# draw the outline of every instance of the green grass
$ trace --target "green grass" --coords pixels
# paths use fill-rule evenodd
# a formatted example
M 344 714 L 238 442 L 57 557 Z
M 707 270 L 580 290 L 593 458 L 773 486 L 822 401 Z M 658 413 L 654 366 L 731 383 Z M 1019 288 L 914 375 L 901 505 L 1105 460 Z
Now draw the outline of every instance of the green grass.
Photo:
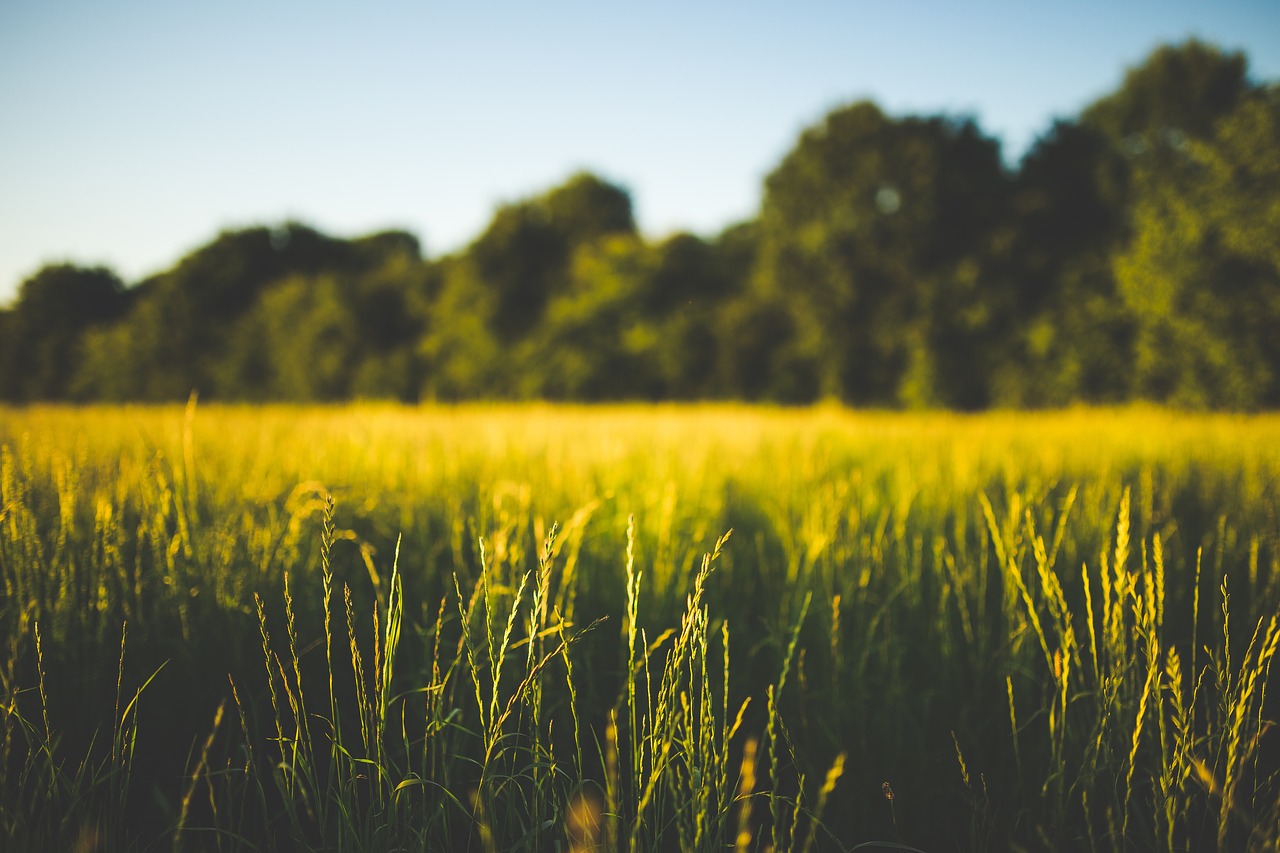
M 1189 416 L 1148 409 L 964 416 L 718 407 L 191 407 L 0 409 L 0 634 L 4 641 L 0 833 L 7 849 L 846 850 L 892 844 L 920 849 L 1267 850 L 1280 843 L 1280 750 L 1272 660 L 1280 643 L 1280 417 Z

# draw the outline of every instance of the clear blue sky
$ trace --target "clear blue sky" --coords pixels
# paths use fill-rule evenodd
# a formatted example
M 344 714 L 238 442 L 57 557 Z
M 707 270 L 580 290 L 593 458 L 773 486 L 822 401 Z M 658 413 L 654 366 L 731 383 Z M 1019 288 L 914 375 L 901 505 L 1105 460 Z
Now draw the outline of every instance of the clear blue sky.
M 654 238 L 683 228 L 707 235 L 754 214 L 763 180 L 805 127 L 839 104 L 869 96 L 893 113 L 969 113 L 1002 142 L 1012 163 L 1055 116 L 1069 116 L 1118 85 L 1125 70 L 1159 44 L 1195 36 L 1248 54 L 1255 79 L 1280 79 L 1280 4 L 1279 0 L 1068 2 L 709 2 L 351 3 L 225 0 L 215 3 L 0 0 L 0 305 L 44 262 L 61 260 L 111 266 L 129 282 L 162 269 L 224 228 L 295 218 L 344 237 L 395 226 L 417 233 L 431 256 L 460 248 L 480 233 L 496 205 L 547 189 L 583 167 L 630 188 L 641 229 Z

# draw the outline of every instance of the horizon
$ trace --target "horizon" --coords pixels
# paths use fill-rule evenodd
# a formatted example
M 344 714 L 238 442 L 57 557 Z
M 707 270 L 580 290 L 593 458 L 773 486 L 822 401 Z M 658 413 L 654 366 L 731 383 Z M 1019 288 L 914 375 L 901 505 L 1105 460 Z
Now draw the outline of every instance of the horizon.
M 429 258 L 460 250 L 481 233 L 498 205 L 540 193 L 584 169 L 629 190 L 640 232 L 651 240 L 684 230 L 706 237 L 756 215 L 764 178 L 802 133 L 838 105 L 869 98 L 893 115 L 966 115 L 1001 145 L 1006 164 L 1013 166 L 1041 132 L 1120 86 L 1124 73 L 1158 46 L 1194 38 L 1246 56 L 1254 81 L 1280 79 L 1280 6 L 1246 0 L 1209 7 L 1141 2 L 1117 10 L 1096 2 L 1032 11 L 1006 2 L 985 5 L 983 16 L 934 1 L 895 16 L 887 9 L 819 3 L 779 10 L 762 3 L 688 10 L 664 3 L 638 11 L 605 11 L 572 2 L 539 9 L 505 8 L 491 21 L 483 9 L 433 10 L 381 3 L 374 12 L 284 3 L 260 10 L 239 2 L 214 9 L 179 9 L 140 1 L 107 10 L 76 2 L 56 7 L 14 4 L 0 11 L 0 110 L 12 123 L 0 151 L 0 305 L 10 304 L 20 283 L 48 262 L 109 267 L 129 285 L 162 270 L 227 229 L 296 221 L 341 238 L 398 228 L 416 235 Z

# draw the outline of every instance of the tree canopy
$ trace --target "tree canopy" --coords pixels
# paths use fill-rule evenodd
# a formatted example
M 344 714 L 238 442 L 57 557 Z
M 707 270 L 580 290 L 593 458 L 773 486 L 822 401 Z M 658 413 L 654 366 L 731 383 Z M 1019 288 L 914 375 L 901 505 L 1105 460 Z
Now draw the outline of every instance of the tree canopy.
M 985 389 L 968 387 L 961 377 L 942 377 L 943 360 L 981 358 L 979 340 L 1002 308 L 1001 282 L 985 263 L 1002 214 L 1008 187 L 996 142 L 982 135 L 973 121 L 939 118 L 889 118 L 874 104 L 863 101 L 835 111 L 808 131 L 768 179 L 760 217 L 761 247 L 753 284 L 761 293 L 783 301 L 794 320 L 796 354 L 817 373 L 812 381 L 823 396 L 876 405 L 985 404 Z
M 1116 91 L 1049 127 L 1015 167 L 1003 161 L 998 143 L 970 116 L 892 116 L 868 100 L 839 106 L 804 131 L 766 178 L 759 215 L 710 237 L 679 233 L 652 240 L 637 232 L 629 191 L 595 174 L 578 173 L 540 195 L 503 204 L 469 247 L 430 259 L 412 234 L 396 231 L 343 240 L 296 223 L 226 231 L 167 270 L 128 286 L 109 270 L 50 264 L 22 283 L 13 306 L 0 310 L 0 398 L 7 400 L 183 400 L 190 392 L 225 400 L 462 399 L 652 400 L 739 399 L 797 403 L 828 399 L 864 406 L 973 408 L 1146 400 L 1183 406 L 1254 409 L 1280 404 L 1280 89 L 1249 78 L 1246 57 L 1195 40 L 1160 48 L 1125 74 Z

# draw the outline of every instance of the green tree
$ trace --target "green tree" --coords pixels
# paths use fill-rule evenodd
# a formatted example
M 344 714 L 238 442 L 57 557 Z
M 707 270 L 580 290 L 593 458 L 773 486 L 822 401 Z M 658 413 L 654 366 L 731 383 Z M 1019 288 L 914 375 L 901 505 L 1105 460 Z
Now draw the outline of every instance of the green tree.
M 385 234 L 357 241 L 358 247 L 371 241 L 381 241 L 380 253 L 370 259 L 369 268 L 355 276 L 346 293 L 359 330 L 360 356 L 351 383 L 351 393 L 358 398 L 397 399 L 407 402 L 416 401 L 425 377 L 423 364 L 418 352 L 418 343 L 426 331 L 431 302 L 440 285 L 436 269 L 423 261 L 417 241 L 408 235 L 397 244 Z
M 715 253 L 729 289 L 717 302 L 714 316 L 715 366 L 713 385 L 716 396 L 738 399 L 795 402 L 811 400 L 819 396 L 816 363 L 788 360 L 796 351 L 796 325 L 785 299 L 777 293 L 770 294 L 753 279 L 760 256 L 761 230 L 758 219 L 728 227 L 714 242 Z
M 248 311 L 242 313 L 230 330 L 225 355 L 217 361 L 215 379 L 225 396 L 253 400 L 333 400 L 354 397 L 415 401 L 423 376 L 415 346 L 425 327 L 430 279 L 415 238 L 398 232 L 389 232 L 351 241 L 352 262 L 316 275 L 295 274 L 267 286 Z
M 315 277 L 293 276 L 274 285 L 263 294 L 249 328 L 259 334 L 267 349 L 267 392 L 271 399 L 305 401 L 335 401 L 349 398 L 353 371 L 358 358 L 359 332 L 355 317 L 344 302 L 341 282 L 333 274 Z
M 82 357 L 71 381 L 71 396 L 78 400 L 121 402 L 147 399 L 143 386 L 151 372 L 140 366 L 142 362 L 141 350 L 134 336 L 135 321 L 126 317 L 118 323 L 87 329 L 82 339 Z
M 611 234 L 635 234 L 630 198 L 625 191 L 590 174 L 579 173 L 564 184 L 534 199 L 500 207 L 486 231 L 467 250 L 480 284 L 494 293 L 493 315 L 487 321 L 500 340 L 511 344 L 536 326 L 549 299 L 563 285 L 574 249 Z
M 1129 163 L 1113 140 L 1096 128 L 1070 121 L 1059 121 L 1035 143 L 1020 165 L 1010 212 L 1012 240 L 1009 263 L 1015 286 L 1015 323 L 1008 336 L 1008 358 L 999 372 L 997 400 L 1005 405 L 1058 406 L 1081 400 L 1098 403 L 1123 401 L 1130 392 L 1131 318 L 1117 291 L 1111 261 L 1127 234 Z
M 1153 184 L 1170 180 L 1181 169 L 1188 145 L 1210 137 L 1217 122 L 1251 91 L 1244 58 L 1191 39 L 1180 45 L 1160 47 L 1127 72 L 1118 90 L 1087 107 L 1076 121 L 1058 121 L 1033 147 L 1020 165 L 1011 215 L 1013 247 L 1010 257 L 1016 287 L 1016 326 L 1012 335 L 1008 366 L 1000 372 L 998 400 L 1012 405 L 1062 405 L 1073 401 L 1118 402 L 1138 392 L 1134 367 L 1141 300 L 1125 299 L 1117 280 L 1118 261 L 1153 214 L 1139 209 L 1149 203 Z
M 504 365 L 503 350 L 489 323 L 495 312 L 496 294 L 480 277 L 471 258 L 465 255 L 438 260 L 434 266 L 441 282 L 439 292 L 431 305 L 428 324 L 416 350 L 424 365 L 422 397 L 433 400 L 452 401 L 506 395 L 510 397 L 513 367 L 508 358 Z
M 982 135 L 974 123 L 937 117 L 892 119 L 870 102 L 861 102 L 837 110 L 806 132 L 768 179 L 760 219 L 761 238 L 755 303 L 784 302 L 790 316 L 786 361 L 816 366 L 819 394 L 861 404 L 980 405 L 986 393 L 983 381 L 948 384 L 961 374 L 982 379 L 990 360 L 983 350 L 998 319 L 991 306 L 1002 304 L 1004 296 L 991 292 L 1003 283 L 982 265 L 1002 216 L 1008 187 L 996 142 Z
M 750 269 L 735 253 L 743 249 L 733 241 L 748 238 L 745 233 L 735 233 L 710 243 L 688 233 L 678 233 L 651 249 L 654 258 L 651 276 L 645 287 L 644 314 L 656 328 L 661 343 L 656 354 L 661 397 L 665 399 L 696 400 L 724 396 L 719 369 L 719 329 L 722 306 L 743 290 Z
M 417 239 L 403 232 L 385 232 L 350 241 L 333 238 L 293 222 L 274 228 L 259 227 L 223 232 L 214 241 L 186 255 L 174 268 L 149 279 L 131 291 L 133 308 L 116 328 L 93 333 L 85 339 L 85 357 L 74 382 L 76 393 L 87 397 L 111 399 L 180 400 L 194 389 L 211 399 L 308 399 L 311 393 L 331 399 L 339 386 L 352 393 L 413 399 L 422 380 L 414 352 L 426 316 L 425 269 Z M 265 316 L 264 298 L 278 283 L 288 280 L 291 300 L 276 294 L 269 306 L 285 311 L 293 323 L 324 316 L 323 305 L 332 301 L 348 314 L 361 348 L 342 356 L 353 376 L 281 382 L 277 374 L 282 365 L 301 363 L 288 352 L 289 339 L 274 319 Z M 296 348 L 306 351 L 308 330 L 296 328 Z M 313 283 L 317 292 L 308 295 L 301 281 Z M 349 342 L 334 340 L 334 348 L 347 347 Z M 327 365 L 329 356 L 314 355 Z
M 612 237 L 636 235 L 630 199 L 625 190 L 583 172 L 538 197 L 500 207 L 484 233 L 461 255 L 440 263 L 439 292 L 431 308 L 429 329 L 423 335 L 418 350 L 425 364 L 424 395 L 432 398 L 453 399 L 526 396 L 539 384 L 522 375 L 530 367 L 513 356 L 542 323 L 549 303 L 568 291 L 574 254 L 581 248 Z
M 15 305 L 7 314 L 0 352 L 0 398 L 21 401 L 65 399 L 79 394 L 72 382 L 83 357 L 83 337 L 95 328 L 105 326 L 118 319 L 128 306 L 129 298 L 120 279 L 111 271 L 101 268 L 83 268 L 67 264 L 45 266 L 21 284 Z
M 652 314 L 645 310 L 659 266 L 658 254 L 636 237 L 621 235 L 583 246 L 574 255 L 567 286 L 548 303 L 545 318 L 524 346 L 518 350 L 513 361 L 529 367 L 522 373 L 520 396 L 550 399 L 595 401 L 660 398 L 664 394 L 657 367 L 659 349 L 665 344 Z
M 12 308 L 0 308 L 0 400 L 12 400 L 16 395 L 10 390 L 11 376 L 13 369 L 12 363 L 15 356 L 12 351 L 17 335 L 16 328 L 15 313 Z
M 794 307 L 781 293 L 753 289 L 726 302 L 718 311 L 718 375 L 729 396 L 754 402 L 807 403 L 819 398 L 822 373 L 818 355 L 801 340 L 800 322 Z
M 1158 48 L 1139 65 L 1127 71 L 1123 83 L 1115 93 L 1102 98 L 1084 110 L 1081 116 L 1082 123 L 1099 130 L 1134 154 L 1155 146 L 1159 139 L 1176 142 L 1185 137 L 1207 138 L 1212 134 L 1216 121 L 1233 110 L 1239 100 L 1253 88 L 1248 79 L 1246 58 L 1240 53 L 1227 53 L 1194 38 L 1179 45 L 1168 45 Z
M 1242 100 L 1234 111 L 1220 120 L 1210 140 L 1192 139 L 1138 165 L 1133 238 L 1114 261 L 1120 292 L 1137 322 L 1134 369 L 1138 393 L 1145 398 L 1191 407 L 1252 408 L 1280 404 L 1280 162 L 1275 141 L 1280 138 L 1280 95 L 1274 87 Z
M 625 233 L 587 243 L 575 251 L 564 290 L 550 300 L 544 318 L 525 343 L 515 348 L 513 361 L 523 366 L 519 396 L 558 399 L 615 400 L 701 399 L 713 396 L 717 379 L 716 316 L 721 300 L 736 285 L 716 246 L 690 234 L 679 233 L 655 245 Z
M 1087 400 L 1135 396 L 1187 405 L 1251 405 L 1265 377 L 1260 367 L 1267 359 L 1250 355 L 1261 339 L 1237 308 L 1249 305 L 1258 268 L 1223 250 L 1220 237 L 1234 228 L 1222 214 L 1223 198 L 1238 193 L 1249 199 L 1251 189 L 1208 174 L 1221 144 L 1219 126 L 1257 95 L 1257 88 L 1248 78 L 1245 58 L 1192 39 L 1179 45 L 1160 47 L 1127 73 L 1118 90 L 1082 111 L 1081 127 L 1098 132 L 1109 146 L 1095 156 L 1094 190 L 1113 214 L 1098 217 L 1107 226 L 1092 243 L 1058 266 L 1056 314 L 1063 332 L 1067 366 L 1080 365 L 1078 389 Z M 1256 206 L 1245 205 L 1239 215 L 1256 215 Z M 1047 324 L 1042 320 L 1030 324 L 1034 335 Z M 1255 144 L 1249 158 L 1266 149 Z

